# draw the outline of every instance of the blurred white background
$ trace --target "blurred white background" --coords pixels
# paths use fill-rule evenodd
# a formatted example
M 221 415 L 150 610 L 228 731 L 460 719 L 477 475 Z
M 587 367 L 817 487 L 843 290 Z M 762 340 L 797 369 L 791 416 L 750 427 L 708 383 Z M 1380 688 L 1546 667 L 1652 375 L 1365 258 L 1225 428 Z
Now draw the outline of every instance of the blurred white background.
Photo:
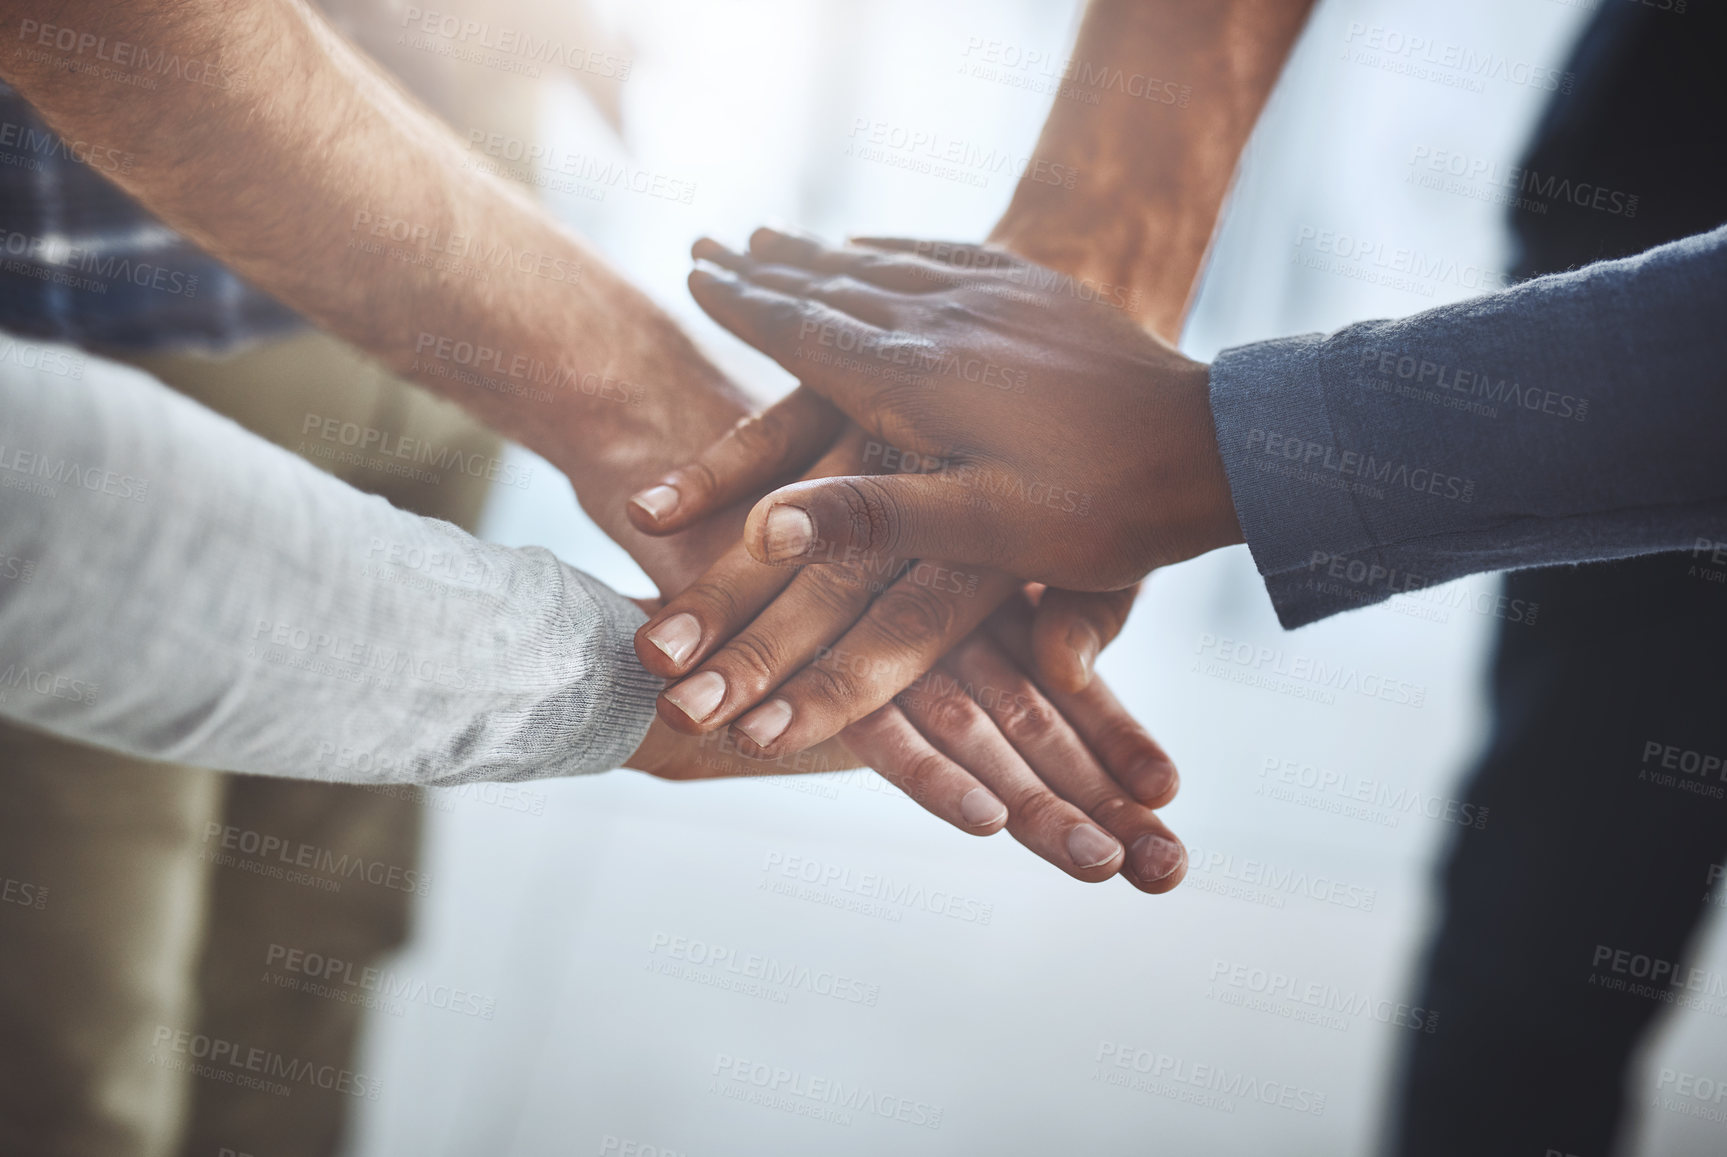
M 1100 671 L 1179 761 L 1184 788 L 1166 816 L 1199 857 L 1234 857 L 1163 898 L 1071 881 L 1003 836 L 979 842 L 940 824 L 873 776 L 671 785 L 629 772 L 531 786 L 506 798 L 451 793 L 433 810 L 426 864 L 434 881 L 399 971 L 496 1000 L 492 1021 L 417 1005 L 374 1020 L 362 1069 L 381 1078 L 386 1095 L 363 1109 L 354 1155 L 674 1153 L 683 1157 L 921 1154 L 1360 1154 L 1372 1151 L 1403 1028 L 1361 1014 L 1320 1025 L 1228 1002 L 1227 967 L 1265 969 L 1377 1001 L 1406 1001 L 1429 917 L 1431 870 L 1457 827 L 1411 810 L 1390 825 L 1257 794 L 1286 761 L 1450 799 L 1483 733 L 1481 677 L 1493 624 L 1452 588 L 1283 633 L 1242 547 L 1156 574 Z M 547 203 L 694 330 L 715 357 L 765 397 L 790 388 L 787 376 L 707 323 L 684 292 L 688 243 L 704 231 L 737 243 L 765 219 L 817 230 L 979 239 L 1010 199 L 1008 175 L 974 188 L 847 155 L 859 119 L 1030 153 L 1050 98 L 968 74 L 968 45 L 992 40 L 1062 58 L 1078 26 L 1075 0 L 608 0 L 599 11 L 636 63 L 624 89 L 621 143 L 566 82 L 547 90 L 541 141 L 695 184 L 690 205 L 609 189 L 602 198 L 550 192 Z M 1491 80 L 1480 93 L 1366 67 L 1344 56 L 1350 22 L 1377 24 L 1560 68 L 1587 12 L 1553 0 L 1325 0 L 1256 135 L 1184 344 L 1198 357 L 1238 342 L 1412 312 L 1471 292 L 1453 279 L 1400 288 L 1291 263 L 1304 225 L 1443 256 L 1469 267 L 1505 268 L 1503 209 L 1407 181 L 1420 147 L 1514 164 L 1546 94 Z M 1205 675 L 1195 652 L 1208 635 L 1351 665 L 1426 688 L 1420 708 L 1343 692 L 1330 705 Z M 507 544 L 540 544 L 636 594 L 647 581 L 578 511 L 566 484 L 542 463 L 532 488 L 497 492 L 483 533 Z M 1322 1115 L 1236 1097 L 1201 1105 L 1094 1080 L 1104 1047 L 1143 1050 L 1324 1094 Z M 940 1108 L 937 1129 L 857 1112 L 845 1123 L 730 1098 L 719 1058 L 739 1058 Z M 772 890 L 793 858 L 975 900 L 988 924 L 888 902 L 891 919 Z M 717 986 L 730 973 L 675 958 L 684 939 L 855 982 L 873 1005 L 833 998 L 800 981 L 759 996 Z M 1278 906 L 1213 891 L 1250 859 L 1343 882 L 1371 911 L 1280 893 Z M 1727 1072 L 1727 1044 L 1712 1017 L 1685 1013 L 1665 1029 L 1651 1064 Z M 1652 1112 L 1641 1153 L 1720 1154 L 1722 1127 Z M 1713 934 L 1700 964 L 1727 959 Z

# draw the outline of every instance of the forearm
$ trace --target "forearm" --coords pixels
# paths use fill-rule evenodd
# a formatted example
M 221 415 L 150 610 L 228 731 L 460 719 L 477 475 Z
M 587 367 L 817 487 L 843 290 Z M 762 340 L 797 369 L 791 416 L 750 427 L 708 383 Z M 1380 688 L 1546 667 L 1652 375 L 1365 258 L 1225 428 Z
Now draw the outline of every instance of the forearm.
M 122 141 L 137 160 L 118 181 L 145 206 L 253 282 L 411 378 L 453 399 L 566 470 L 602 526 L 640 558 L 670 557 L 663 546 L 638 538 L 623 519 L 621 495 L 709 440 L 745 410 L 746 402 L 694 349 L 665 315 L 517 190 L 478 169 L 458 139 L 333 33 L 315 13 L 291 0 L 134 0 L 124 5 L 86 0 L 57 7 L 56 25 L 116 44 L 143 45 L 147 58 L 205 62 L 204 84 L 165 71 L 149 91 L 105 78 L 99 70 L 64 71 L 43 53 L 7 53 L 5 75 L 63 136 Z M 35 12 L 5 4 L 9 38 L 33 45 L 43 33 Z
M 439 783 L 576 774 L 619 766 L 643 740 L 660 684 L 634 658 L 631 636 L 644 617 L 632 603 L 544 552 L 487 545 L 447 523 L 409 514 L 341 483 L 131 369 L 87 358 L 77 378 L 52 371 L 79 361 L 56 351 L 0 374 L 0 610 L 0 714 L 72 738 L 154 759 L 285 776 L 361 782 Z
M 1037 159 L 1071 167 L 1079 173 L 1072 189 L 1024 180 L 990 239 L 1034 261 L 1110 287 L 1140 321 L 1168 340 L 1175 341 L 1242 150 L 1312 6 L 1312 0 L 1092 0 L 1073 51 L 1066 84 L 1079 99 L 1057 98 L 1035 149 Z
M 1719 321 L 1727 314 L 1727 227 L 1621 261 L 1607 262 L 1399 320 L 1360 323 L 1326 337 L 1311 335 L 1227 350 L 1211 367 L 1211 396 L 1218 440 L 1243 533 L 1287 627 L 1474 572 L 1606 559 L 1727 541 L 1727 471 L 1719 434 L 1727 425 L 1727 386 Z

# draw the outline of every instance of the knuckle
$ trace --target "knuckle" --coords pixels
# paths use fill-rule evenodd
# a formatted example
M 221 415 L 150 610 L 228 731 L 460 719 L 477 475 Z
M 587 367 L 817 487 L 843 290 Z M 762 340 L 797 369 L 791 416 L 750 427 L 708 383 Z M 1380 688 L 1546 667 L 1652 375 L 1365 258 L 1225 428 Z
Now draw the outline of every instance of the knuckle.
M 853 676 L 845 670 L 822 662 L 806 668 L 798 677 L 797 688 L 806 702 L 816 707 L 848 715 L 859 697 L 859 688 Z
M 1045 786 L 1038 784 L 1013 793 L 1013 799 L 1005 801 L 1016 824 L 1023 829 L 1030 830 L 1050 831 L 1065 826 L 1071 818 L 1068 806 Z
M 958 690 L 941 690 L 930 696 L 924 703 L 925 722 L 931 731 L 951 740 L 963 738 L 977 728 L 982 721 L 981 709 L 967 696 Z
M 1155 748 L 1147 732 L 1135 722 L 1117 717 L 1111 717 L 1105 721 L 1088 737 L 1106 764 L 1121 765 L 1155 752 Z
M 770 409 L 742 419 L 734 426 L 731 447 L 737 456 L 747 461 L 763 459 L 776 460 L 786 453 L 790 444 L 790 432 L 782 416 Z
M 724 585 L 704 579 L 698 581 L 682 593 L 676 601 L 680 610 L 689 611 L 710 628 L 734 622 L 740 609 L 734 594 Z
M 804 593 L 815 603 L 818 616 L 824 619 L 844 616 L 849 624 L 873 592 L 867 575 L 862 569 L 847 565 L 806 566 L 795 581 L 805 586 Z
M 873 604 L 868 617 L 873 630 L 888 643 L 898 649 L 921 651 L 932 643 L 946 638 L 954 627 L 956 609 L 943 593 L 901 582 L 894 585 Z
M 926 750 L 910 757 L 898 770 L 895 780 L 897 786 L 915 801 L 922 803 L 932 795 L 932 786 L 946 769 L 946 762 L 937 752 Z
M 1015 747 L 1024 747 L 1048 738 L 1054 732 L 1054 712 L 1022 689 L 1004 695 L 992 715 L 997 727 Z
M 686 488 L 692 492 L 688 497 L 704 501 L 711 498 L 719 488 L 719 478 L 707 455 L 704 455 L 684 468 L 679 479 L 681 490 Z
M 773 639 L 759 632 L 752 631 L 738 636 L 726 645 L 719 659 L 725 663 L 731 680 L 752 691 L 766 690 L 777 683 L 783 660 L 780 648 Z
M 842 480 L 836 488 L 845 508 L 850 544 L 869 552 L 880 552 L 890 548 L 900 517 L 897 505 L 889 492 L 871 479 L 858 477 Z

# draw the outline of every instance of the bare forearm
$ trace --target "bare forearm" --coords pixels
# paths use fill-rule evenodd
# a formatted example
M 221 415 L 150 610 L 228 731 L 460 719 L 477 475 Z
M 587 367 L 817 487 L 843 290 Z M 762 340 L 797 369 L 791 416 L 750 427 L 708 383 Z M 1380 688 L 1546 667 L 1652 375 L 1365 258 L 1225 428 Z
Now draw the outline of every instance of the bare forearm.
M 1135 317 L 1165 338 L 1175 339 L 1243 147 L 1314 0 L 1092 0 L 1074 48 L 1067 91 L 1099 103 L 1058 97 L 1035 150 L 1038 159 L 1072 167 L 1079 174 L 1074 189 L 1024 181 L 990 239 L 1037 262 L 1123 290 Z
M 745 402 L 656 307 L 513 187 L 477 169 L 460 141 L 302 4 L 288 0 L 82 0 L 56 6 L 53 26 L 82 38 L 71 56 L 82 63 L 127 56 L 203 62 L 202 84 L 175 70 L 158 70 L 151 89 L 112 76 L 125 67 L 67 70 L 64 52 L 6 51 L 0 70 L 67 137 L 123 141 L 137 161 L 118 181 L 148 208 L 253 282 L 406 375 L 464 405 L 489 424 L 549 457 L 569 474 L 604 526 L 634 551 L 640 545 L 622 517 L 621 496 L 667 463 L 699 447 L 744 411 Z M 46 25 L 39 5 L 6 3 L 4 36 L 16 50 L 36 46 Z

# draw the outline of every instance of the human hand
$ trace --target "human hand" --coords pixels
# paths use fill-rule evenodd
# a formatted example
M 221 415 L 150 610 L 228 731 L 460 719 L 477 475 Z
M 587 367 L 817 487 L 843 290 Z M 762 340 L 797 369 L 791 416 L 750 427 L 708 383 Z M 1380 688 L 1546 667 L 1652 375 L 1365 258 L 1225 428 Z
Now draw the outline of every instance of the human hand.
M 1130 585 L 1155 567 L 1241 540 L 1211 421 L 1207 367 L 1183 356 L 1118 313 L 1041 286 L 1039 268 L 998 250 L 955 244 L 936 249 L 941 261 L 916 256 L 914 242 L 876 241 L 838 249 L 764 228 L 753 235 L 749 257 L 704 239 L 693 252 L 706 263 L 690 275 L 692 293 L 709 314 L 792 372 L 807 386 L 768 412 L 771 420 L 789 429 L 807 429 L 823 395 L 878 438 L 904 471 L 898 475 L 803 481 L 774 492 L 752 509 L 744 540 L 753 557 L 776 564 L 817 561 L 837 550 L 917 556 L 932 554 L 1075 590 L 1110 590 Z M 787 461 L 809 453 L 801 444 L 788 448 Z
M 656 718 L 641 746 L 625 765 L 671 780 L 840 770 L 866 760 L 926 809 L 970 834 L 989 835 L 1006 826 L 1020 843 L 1077 879 L 1096 883 L 1120 872 L 1135 888 L 1158 895 L 1178 885 L 1186 872 L 1185 850 L 1154 811 L 1174 798 L 1180 777 L 1161 748 L 1143 731 L 1099 679 L 1076 694 L 1038 686 L 1030 676 L 1030 603 L 1018 594 L 897 699 L 844 730 L 843 746 L 835 740 L 763 761 L 727 730 L 694 736 L 675 731 Z

